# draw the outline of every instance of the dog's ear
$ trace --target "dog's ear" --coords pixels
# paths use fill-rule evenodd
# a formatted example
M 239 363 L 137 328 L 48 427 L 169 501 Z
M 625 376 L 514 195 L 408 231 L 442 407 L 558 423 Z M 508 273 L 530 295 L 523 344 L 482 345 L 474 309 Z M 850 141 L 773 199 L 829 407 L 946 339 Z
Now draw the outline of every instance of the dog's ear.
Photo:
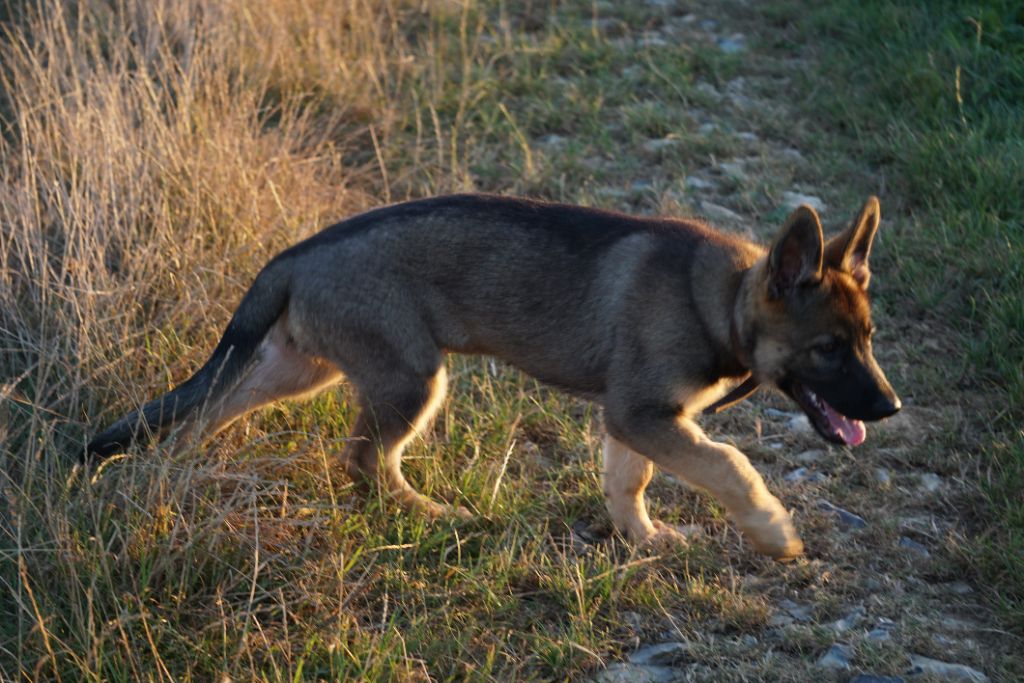
M 771 249 L 768 264 L 768 288 L 771 298 L 780 298 L 792 289 L 804 285 L 817 283 L 821 279 L 823 256 L 823 236 L 821 224 L 817 214 L 811 206 L 801 205 L 790 214 Z
M 858 216 L 845 231 L 829 240 L 825 249 L 825 261 L 831 267 L 849 272 L 862 288 L 866 289 L 870 279 L 869 257 L 873 241 L 879 225 L 880 217 L 880 206 L 878 198 L 872 195 L 866 201 Z

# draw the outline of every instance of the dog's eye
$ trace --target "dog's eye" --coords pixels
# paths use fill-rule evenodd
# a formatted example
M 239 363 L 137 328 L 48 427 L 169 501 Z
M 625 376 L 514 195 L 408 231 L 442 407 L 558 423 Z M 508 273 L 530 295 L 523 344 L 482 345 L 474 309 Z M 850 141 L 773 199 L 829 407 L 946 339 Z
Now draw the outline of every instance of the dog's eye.
M 833 338 L 825 342 L 818 344 L 815 348 L 817 351 L 825 355 L 830 355 L 834 353 L 838 350 L 838 344 L 837 340 Z

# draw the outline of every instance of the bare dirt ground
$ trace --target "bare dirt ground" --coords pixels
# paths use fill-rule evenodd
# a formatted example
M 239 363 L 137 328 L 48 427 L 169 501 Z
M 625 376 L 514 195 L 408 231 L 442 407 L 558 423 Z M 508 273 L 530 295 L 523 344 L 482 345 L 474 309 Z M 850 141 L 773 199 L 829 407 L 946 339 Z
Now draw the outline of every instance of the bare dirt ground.
M 644 648 L 656 640 L 673 642 L 671 630 L 662 639 L 638 638 L 636 662 L 687 662 L 681 669 L 639 673 L 627 665 L 598 676 L 596 680 L 628 680 L 631 675 L 648 675 L 657 680 L 755 680 L 870 680 L 867 675 L 901 676 L 904 680 L 1015 680 L 1024 673 L 1018 654 L 1021 639 L 1003 629 L 991 605 L 999 599 L 985 586 L 976 584 L 966 571 L 961 544 L 975 522 L 969 516 L 982 474 L 971 455 L 972 406 L 964 399 L 919 391 L 914 382 L 931 358 L 956 352 L 926 322 L 902 315 L 899 293 L 885 288 L 885 269 L 896 265 L 881 256 L 872 285 L 882 290 L 876 354 L 904 401 L 902 413 L 883 424 L 869 427 L 868 442 L 854 450 L 823 445 L 791 403 L 762 394 L 707 422 L 709 432 L 747 452 L 794 513 L 808 548 L 807 560 L 792 566 L 735 566 L 735 582 L 745 590 L 765 596 L 770 615 L 763 630 L 740 637 L 724 637 L 711 627 L 662 650 Z M 747 232 L 763 242 L 771 238 L 785 207 L 807 201 L 820 211 L 827 230 L 836 230 L 852 217 L 858 197 L 850 192 L 857 187 L 883 195 L 883 227 L 876 253 L 886 252 L 885 231 L 901 230 L 900 198 L 885 196 L 885 178 L 828 155 L 827 141 L 795 101 L 805 99 L 800 89 L 807 64 L 775 47 L 775 28 L 742 15 L 732 3 L 725 12 L 704 4 L 698 12 L 673 13 L 666 3 L 665 16 L 653 22 L 639 40 L 708 47 L 736 57 L 727 79 L 695 84 L 701 99 L 687 112 L 703 135 L 724 141 L 725 154 L 694 166 L 680 190 L 659 193 L 660 210 L 687 209 L 721 226 Z M 668 137 L 646 141 L 638 150 L 649 161 L 651 181 L 633 187 L 647 191 L 658 182 L 658 159 L 680 143 Z M 653 489 L 665 497 L 682 495 L 682 484 L 664 480 Z M 837 188 L 835 172 L 823 178 L 818 170 L 832 163 L 851 181 Z

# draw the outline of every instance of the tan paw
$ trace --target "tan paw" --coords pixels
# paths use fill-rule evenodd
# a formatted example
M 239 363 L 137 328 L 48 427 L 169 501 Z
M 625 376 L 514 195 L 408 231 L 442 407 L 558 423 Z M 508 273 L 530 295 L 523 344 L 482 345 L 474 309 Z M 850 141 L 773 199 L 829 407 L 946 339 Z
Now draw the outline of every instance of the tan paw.
M 791 561 L 804 553 L 804 546 L 796 531 L 789 513 L 780 505 L 771 509 L 754 512 L 736 520 L 737 524 L 758 552 L 781 562 Z
M 669 550 L 688 545 L 688 536 L 683 530 L 678 527 L 664 523 L 659 520 L 651 520 L 652 527 L 647 535 L 643 540 L 643 544 L 653 548 Z

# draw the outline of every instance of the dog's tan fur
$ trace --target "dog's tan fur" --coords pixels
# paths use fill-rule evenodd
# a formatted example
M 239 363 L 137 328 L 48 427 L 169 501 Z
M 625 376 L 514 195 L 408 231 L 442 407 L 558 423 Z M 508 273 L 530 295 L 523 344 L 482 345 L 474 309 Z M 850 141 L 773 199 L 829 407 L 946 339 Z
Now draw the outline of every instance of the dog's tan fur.
M 722 234 L 698 222 L 636 218 L 588 209 L 506 198 L 469 195 L 413 202 L 370 212 L 333 227 L 279 255 L 258 275 L 208 363 L 182 386 L 120 420 L 90 442 L 86 454 L 103 458 L 147 437 L 177 432 L 179 444 L 216 432 L 250 411 L 280 399 L 306 397 L 347 378 L 358 392 L 361 411 L 341 460 L 355 478 L 377 480 L 402 505 L 434 517 L 455 511 L 415 492 L 401 473 L 401 450 L 429 423 L 446 394 L 445 355 L 450 352 L 495 354 L 542 380 L 603 404 L 607 431 L 603 485 L 614 524 L 635 541 L 679 540 L 678 531 L 648 517 L 643 494 L 656 465 L 719 499 L 758 550 L 777 558 L 792 558 L 804 550 L 788 513 L 740 450 L 708 439 L 693 419 L 752 372 L 757 380 L 777 384 L 798 398 L 797 382 L 810 382 L 863 419 L 877 419 L 898 409 L 898 402 L 871 356 L 867 298 L 867 258 L 878 221 L 877 200 L 871 199 L 849 230 L 825 244 L 816 214 L 805 206 L 793 213 L 771 250 Z M 840 339 L 846 354 L 842 373 L 828 340 Z

